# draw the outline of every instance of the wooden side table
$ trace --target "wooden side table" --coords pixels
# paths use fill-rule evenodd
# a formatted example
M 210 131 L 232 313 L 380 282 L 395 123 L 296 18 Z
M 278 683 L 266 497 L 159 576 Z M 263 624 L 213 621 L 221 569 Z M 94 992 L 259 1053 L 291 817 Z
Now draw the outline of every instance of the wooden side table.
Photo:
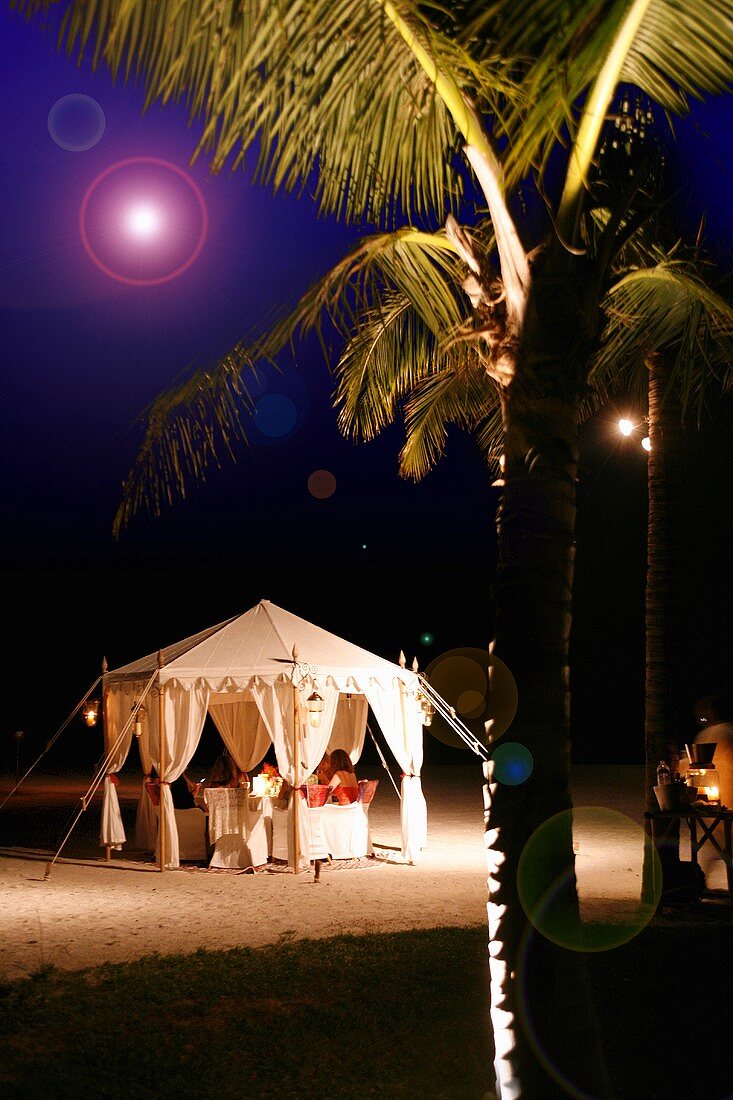
M 723 807 L 709 807 L 705 808 L 695 806 L 679 811 L 646 811 L 644 817 L 651 822 L 655 837 L 660 840 L 672 834 L 682 820 L 686 822 L 690 835 L 691 862 L 698 864 L 698 852 L 706 842 L 710 842 L 721 856 L 725 864 L 729 898 L 733 901 L 733 811 Z M 723 843 L 715 833 L 716 827 L 722 823 Z

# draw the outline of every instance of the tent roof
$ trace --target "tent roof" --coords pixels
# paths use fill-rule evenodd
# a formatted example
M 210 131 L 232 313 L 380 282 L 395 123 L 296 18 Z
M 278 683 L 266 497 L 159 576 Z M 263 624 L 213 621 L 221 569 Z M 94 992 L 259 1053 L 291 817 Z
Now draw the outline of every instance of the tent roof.
M 273 680 L 292 675 L 293 647 L 297 647 L 297 661 L 308 666 L 313 675 L 325 678 L 330 675 L 342 686 L 350 676 L 358 683 L 365 674 L 387 684 L 397 677 L 411 683 L 415 674 L 335 635 L 281 608 L 267 600 L 262 600 L 246 612 L 165 648 L 162 652 L 161 682 L 176 680 L 187 682 L 203 679 L 209 681 L 213 690 L 220 689 L 228 678 L 240 681 L 254 677 Z M 149 678 L 158 667 L 158 654 L 154 653 L 107 673 L 105 683 L 121 680 Z

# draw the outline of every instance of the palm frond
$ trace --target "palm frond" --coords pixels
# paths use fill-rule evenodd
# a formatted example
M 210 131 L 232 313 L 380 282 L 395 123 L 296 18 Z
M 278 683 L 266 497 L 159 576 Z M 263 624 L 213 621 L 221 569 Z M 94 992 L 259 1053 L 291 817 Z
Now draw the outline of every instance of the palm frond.
M 707 284 L 685 261 L 664 260 L 652 267 L 630 271 L 620 278 L 610 290 L 604 305 L 607 319 L 601 346 L 593 366 L 590 383 L 602 398 L 625 390 L 644 402 L 648 383 L 646 360 L 651 353 L 665 352 L 671 364 L 669 384 L 675 388 L 681 400 L 683 416 L 694 410 L 698 424 L 711 394 L 730 388 L 733 371 L 733 304 Z
M 418 383 L 405 406 L 405 421 L 406 441 L 400 454 L 400 473 L 417 481 L 427 474 L 444 454 L 451 424 L 471 434 L 490 469 L 496 471 L 502 449 L 503 429 L 501 409 L 497 387 L 486 372 L 475 347 L 464 345 L 448 349 L 436 365 L 436 369 Z
M 68 51 L 82 58 L 90 49 L 94 63 L 106 62 L 115 77 L 141 76 L 145 82 L 148 102 L 185 101 L 192 119 L 201 121 L 203 130 L 197 153 L 207 152 L 215 170 L 240 164 L 249 148 L 257 146 L 259 179 L 288 190 L 312 187 L 321 209 L 354 220 L 390 223 L 398 212 L 406 219 L 435 213 L 441 221 L 456 206 L 461 190 L 460 132 L 432 82 L 386 14 L 384 3 L 359 0 L 247 0 L 71 0 L 63 22 L 62 39 Z M 429 22 L 429 8 L 404 0 L 391 4 L 451 80 L 479 110 L 495 111 L 515 95 L 506 64 L 495 55 L 476 61 L 468 50 Z M 31 14 L 48 5 L 42 0 L 16 0 L 16 6 Z
M 144 442 L 123 488 L 123 501 L 115 521 L 116 534 L 142 506 L 155 513 L 185 494 L 190 479 L 204 480 L 208 467 L 234 455 L 235 446 L 248 438 L 241 413 L 252 410 L 246 376 L 262 360 L 271 361 L 300 335 L 316 330 L 326 349 L 325 328 L 329 321 L 342 342 L 377 324 L 390 333 L 395 294 L 410 302 L 415 317 L 436 346 L 467 320 L 467 304 L 460 288 L 462 269 L 453 246 L 442 231 L 434 235 L 408 229 L 367 238 L 308 291 L 294 309 L 261 338 L 240 344 L 214 365 L 196 372 L 173 390 L 160 396 L 141 418 L 144 425 Z M 378 391 L 378 373 L 373 373 L 372 396 Z M 374 372 L 380 359 L 376 352 L 371 367 Z M 408 389 L 412 379 L 408 372 L 404 382 Z M 490 236 L 481 242 L 490 249 Z
M 209 467 L 213 464 L 220 465 L 222 456 L 235 457 L 235 446 L 247 441 L 241 413 L 254 408 L 243 374 L 244 365 L 241 356 L 236 361 L 228 356 L 219 362 L 215 370 L 198 370 L 174 389 L 159 396 L 139 419 L 145 425 L 143 441 L 133 466 L 123 486 L 123 499 L 113 522 L 113 533 L 117 538 L 135 513 L 144 508 L 156 516 L 179 497 L 184 499 L 190 481 L 204 481 Z
M 499 28 L 494 48 L 505 56 L 524 57 L 523 99 L 513 102 L 507 121 L 509 148 L 505 167 L 508 185 L 523 178 L 532 165 L 542 171 L 558 142 L 569 145 L 576 134 L 583 100 L 610 52 L 620 26 L 634 5 L 625 0 L 611 4 L 588 0 L 561 3 L 556 0 L 519 0 L 509 5 L 502 0 L 487 6 L 482 18 L 488 27 Z M 671 114 L 686 113 L 690 99 L 729 90 L 733 76 L 733 0 L 650 0 L 618 71 L 618 83 L 630 83 Z

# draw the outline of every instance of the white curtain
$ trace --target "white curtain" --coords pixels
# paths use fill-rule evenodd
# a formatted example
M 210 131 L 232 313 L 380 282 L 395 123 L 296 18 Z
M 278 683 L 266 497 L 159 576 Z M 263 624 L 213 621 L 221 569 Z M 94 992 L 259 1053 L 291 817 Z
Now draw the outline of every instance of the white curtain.
M 109 779 L 109 775 L 116 773 L 121 769 L 128 755 L 133 735 L 133 723 L 129 721 L 134 700 L 140 694 L 140 685 L 123 683 L 109 687 L 104 694 L 104 740 L 106 765 L 100 831 L 100 844 L 120 850 L 126 839 L 115 784 Z
M 151 773 L 153 762 L 149 747 L 154 734 L 157 738 L 158 724 L 158 700 L 149 695 L 143 707 L 138 711 L 136 737 L 143 774 L 140 796 L 137 807 L 135 829 L 135 846 L 144 851 L 154 850 L 156 844 L 157 828 L 157 811 L 147 791 L 145 784 Z
M 402 770 L 401 795 L 402 858 L 413 863 L 418 861 L 420 850 L 427 845 L 427 809 L 421 785 L 420 774 L 423 759 L 422 712 L 414 696 L 398 679 L 386 688 L 375 681 L 370 681 L 365 687 L 365 694 L 385 738 Z
M 271 742 L 269 731 L 255 701 L 238 698 L 223 699 L 220 695 L 209 700 L 209 713 L 220 734 L 232 758 L 240 769 L 249 773 L 264 757 Z
M 294 766 L 294 748 L 291 735 L 286 732 L 293 729 L 293 687 L 289 680 L 272 683 L 256 681 L 251 688 L 252 696 L 266 726 L 275 749 L 277 764 L 280 775 L 291 785 L 295 785 Z
M 209 699 L 209 689 L 201 683 L 186 689 L 174 684 L 168 684 L 163 686 L 164 694 L 164 743 L 165 763 L 161 770 L 159 739 L 150 738 L 149 747 L 152 761 L 161 779 L 161 805 L 164 809 L 166 868 L 177 868 L 180 864 L 180 854 L 174 807 L 169 784 L 182 775 L 193 756 L 200 739 L 206 716 Z M 159 707 L 159 697 L 150 697 L 150 711 Z M 158 846 L 160 842 L 160 829 L 158 835 Z
M 102 812 L 100 830 L 100 844 L 111 847 L 117 850 L 121 849 L 126 840 L 126 836 L 121 816 L 116 786 L 108 773 L 104 780 Z
M 337 748 L 345 749 L 354 764 L 359 760 L 363 750 L 368 712 L 368 703 L 365 696 L 353 694 L 340 694 L 333 726 L 327 747 L 329 752 Z
M 326 750 L 333 726 L 339 699 L 339 688 L 331 683 L 319 684 L 317 689 L 324 702 L 319 725 L 315 728 L 309 721 L 307 699 L 315 687 L 308 681 L 299 692 L 299 727 L 295 734 L 298 738 L 298 774 L 295 770 L 294 711 L 294 688 L 291 680 L 269 684 L 259 681 L 250 689 L 274 746 L 279 772 L 292 787 L 299 788 L 315 770 Z M 310 836 L 309 815 L 304 800 L 298 804 L 299 835 L 304 843 L 301 851 L 310 852 Z M 295 803 L 291 797 L 291 807 Z

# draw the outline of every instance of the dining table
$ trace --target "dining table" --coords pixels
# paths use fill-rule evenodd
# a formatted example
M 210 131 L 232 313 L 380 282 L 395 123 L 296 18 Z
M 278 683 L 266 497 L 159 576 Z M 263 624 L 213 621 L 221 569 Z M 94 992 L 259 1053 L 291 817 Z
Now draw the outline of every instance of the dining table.
M 210 868 L 244 868 L 261 866 L 267 863 L 272 851 L 272 797 L 253 795 L 244 787 L 205 788 L 203 795 L 208 815 L 209 843 L 214 847 L 209 863 Z

